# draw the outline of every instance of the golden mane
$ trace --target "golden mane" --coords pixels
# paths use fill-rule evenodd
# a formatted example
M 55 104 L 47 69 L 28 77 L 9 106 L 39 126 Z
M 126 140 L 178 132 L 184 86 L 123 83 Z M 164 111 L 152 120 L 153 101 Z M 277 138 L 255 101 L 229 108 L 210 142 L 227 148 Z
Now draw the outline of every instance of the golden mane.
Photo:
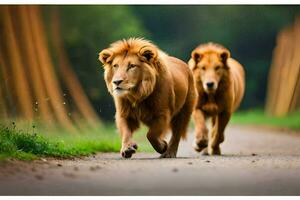
M 205 53 L 218 52 L 222 52 L 226 51 L 226 52 L 230 53 L 230 51 L 228 49 L 221 45 L 216 43 L 210 42 L 208 43 L 202 44 L 197 47 L 196 48 L 195 50 L 199 51 L 197 52 Z
M 142 60 L 143 70 L 143 79 L 138 86 L 131 90 L 131 92 L 126 95 L 126 99 L 131 103 L 136 103 L 141 101 L 152 93 L 154 89 L 158 75 L 167 73 L 165 63 L 165 53 L 161 51 L 158 47 L 148 40 L 141 38 L 130 38 L 117 41 L 113 43 L 106 49 L 100 52 L 99 56 L 99 60 L 104 64 L 105 69 L 105 78 L 108 89 L 112 94 L 112 85 L 111 81 L 114 73 L 110 66 L 113 59 L 117 56 L 129 57 L 130 60 L 135 58 L 130 58 L 131 55 L 138 55 L 139 59 Z M 147 52 L 150 57 L 152 56 L 151 60 L 147 60 L 147 59 L 143 53 Z
M 130 39 L 125 39 L 112 43 L 108 49 L 112 51 L 114 54 L 133 53 L 138 53 L 141 48 L 145 46 L 150 46 L 155 48 L 157 49 L 159 48 L 150 41 L 142 38 L 128 38 Z

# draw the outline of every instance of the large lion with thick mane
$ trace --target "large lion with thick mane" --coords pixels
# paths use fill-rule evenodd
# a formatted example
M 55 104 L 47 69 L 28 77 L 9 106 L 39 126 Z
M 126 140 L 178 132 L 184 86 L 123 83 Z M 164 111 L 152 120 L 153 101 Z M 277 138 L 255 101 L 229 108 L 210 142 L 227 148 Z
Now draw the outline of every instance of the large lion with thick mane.
M 176 58 L 167 55 L 152 43 L 143 39 L 131 38 L 127 40 L 118 41 L 110 45 L 110 47 L 100 52 L 99 59 L 103 64 L 105 70 L 104 76 L 108 90 L 114 99 L 116 110 L 116 124 L 122 139 L 121 155 L 125 158 L 129 158 L 137 151 L 137 144 L 132 139 L 133 132 L 138 128 L 141 122 L 146 125 L 149 129 L 147 137 L 154 149 L 161 154 L 161 158 L 169 158 L 176 157 L 179 142 L 181 138 L 185 136 L 189 120 L 193 110 L 196 97 L 196 92 L 194 87 L 193 76 L 187 64 Z M 168 144 L 164 139 L 165 133 L 170 129 L 173 133 Z
M 211 155 L 220 155 L 221 151 L 219 146 L 224 140 L 224 131 L 226 126 L 229 121 L 232 114 L 238 107 L 243 97 L 245 88 L 245 76 L 243 68 L 237 61 L 231 58 L 229 50 L 221 45 L 213 43 L 199 45 L 191 54 L 191 58 L 189 62 L 189 66 L 193 73 L 198 94 L 198 100 L 193 115 L 195 123 L 195 141 L 194 146 L 195 150 L 200 152 L 205 149 L 204 153 Z M 205 123 L 206 117 L 212 117 L 212 129 L 210 134 L 208 136 L 208 130 Z

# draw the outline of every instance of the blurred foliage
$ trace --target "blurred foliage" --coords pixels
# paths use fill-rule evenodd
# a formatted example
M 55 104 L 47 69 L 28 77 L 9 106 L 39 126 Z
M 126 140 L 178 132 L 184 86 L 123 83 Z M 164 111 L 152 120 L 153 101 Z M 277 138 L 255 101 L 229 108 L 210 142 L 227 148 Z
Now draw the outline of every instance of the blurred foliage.
M 267 83 L 267 77 L 272 57 L 272 53 L 276 40 L 276 36 L 281 29 L 287 25 L 293 23 L 295 16 L 300 13 L 300 6 L 203 6 L 106 6 L 102 6 L 59 6 L 61 13 L 62 35 L 70 60 L 82 83 L 84 88 L 97 111 L 103 119 L 113 119 L 114 112 L 114 104 L 107 91 L 103 78 L 103 71 L 98 60 L 98 52 L 116 40 L 131 37 L 144 37 L 151 40 L 169 54 L 180 58 L 187 62 L 190 57 L 190 53 L 198 44 L 210 41 L 218 42 L 230 49 L 233 57 L 243 64 L 246 70 L 246 94 L 240 109 L 247 109 L 255 107 L 264 107 Z
M 257 126 L 258 125 L 274 127 L 281 128 L 285 128 L 287 129 L 299 131 L 300 129 L 300 110 L 297 111 L 289 114 L 286 116 L 282 117 L 278 117 L 270 116 L 263 112 L 263 110 L 255 109 L 256 110 L 241 111 L 234 114 L 231 120 L 232 124 L 245 125 L 253 125 Z
M 264 105 L 266 91 L 268 71 L 271 62 L 273 49 L 275 46 L 276 36 L 279 31 L 288 24 L 293 23 L 296 14 L 300 14 L 300 6 L 230 6 L 140 6 L 136 6 L 132 9 L 144 20 L 144 25 L 152 35 L 152 39 L 162 48 L 170 54 L 174 55 L 186 61 L 189 60 L 191 51 L 199 44 L 211 41 L 221 43 L 230 50 L 233 57 L 243 64 L 246 70 L 246 93 L 240 109 L 245 109 Z

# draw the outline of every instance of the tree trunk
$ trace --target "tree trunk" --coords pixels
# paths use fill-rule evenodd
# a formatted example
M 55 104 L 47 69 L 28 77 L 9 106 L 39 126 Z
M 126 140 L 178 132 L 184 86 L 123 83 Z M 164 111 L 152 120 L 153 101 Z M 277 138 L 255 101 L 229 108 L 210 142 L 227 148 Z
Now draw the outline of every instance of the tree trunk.
M 1 101 L 3 101 L 2 103 L 5 108 L 3 108 L 3 112 L 6 111 L 6 114 L 4 114 L 3 113 L 2 118 L 13 117 L 16 112 L 16 110 L 12 108 L 14 108 L 14 101 L 11 95 L 11 91 L 10 93 L 12 87 L 11 85 L 10 76 L 7 70 L 7 65 L 4 58 L 3 51 L 3 43 L 0 39 L 0 75 L 1 73 L 0 81 L 1 85 L 0 85 L 2 93 L 2 97 Z
M 15 32 L 12 19 L 12 14 L 11 10 L 8 6 L 4 6 L 2 10 L 3 12 L 3 22 L 5 46 L 9 62 L 10 69 L 13 81 L 13 88 L 11 88 L 15 94 L 14 96 L 16 99 L 18 110 L 23 118 L 29 120 L 33 119 L 33 101 L 31 97 L 30 87 L 29 86 L 25 71 L 24 70 L 23 61 L 21 55 L 20 49 L 17 43 Z
M 33 34 L 31 28 L 31 22 L 29 16 L 29 10 L 28 6 L 18 6 L 17 10 L 19 15 L 20 28 L 22 36 L 23 34 L 24 39 L 20 41 L 20 42 L 24 49 L 24 53 L 26 58 L 26 63 L 28 67 L 28 74 L 30 78 L 34 93 L 36 98 L 35 103 L 35 109 L 38 113 L 42 119 L 42 120 L 52 124 L 53 118 L 51 108 L 47 99 L 46 89 L 41 76 L 41 71 L 38 64 L 36 57 L 37 53 L 33 45 L 34 41 Z
M 7 109 L 8 107 L 6 101 L 6 89 L 5 78 L 5 74 L 3 73 L 4 63 L 1 51 L 1 47 L 0 50 L 0 82 L 4 84 L 0 84 L 0 119 L 3 118 L 1 119 L 5 118 L 4 119 L 8 117 L 8 113 Z
M 68 89 L 72 99 L 73 99 L 75 106 L 78 110 L 83 119 L 87 120 L 91 125 L 97 125 L 100 121 L 97 115 L 91 105 L 76 75 L 72 69 L 71 65 L 64 50 L 64 46 L 61 37 L 60 22 L 59 13 L 57 7 L 52 9 L 51 16 L 51 26 L 53 43 L 54 47 L 58 60 L 59 65 L 59 69 L 63 78 L 65 84 Z
M 45 33 L 44 28 L 42 22 L 40 11 L 38 6 L 28 6 L 32 30 L 34 40 L 33 44 L 36 51 L 36 57 L 40 68 L 43 81 L 45 85 L 46 91 L 48 95 L 49 100 L 55 115 L 58 121 L 65 127 L 72 129 L 74 129 L 72 122 L 68 116 L 66 106 L 64 102 L 63 95 L 53 67 L 48 49 L 47 41 L 45 37 Z

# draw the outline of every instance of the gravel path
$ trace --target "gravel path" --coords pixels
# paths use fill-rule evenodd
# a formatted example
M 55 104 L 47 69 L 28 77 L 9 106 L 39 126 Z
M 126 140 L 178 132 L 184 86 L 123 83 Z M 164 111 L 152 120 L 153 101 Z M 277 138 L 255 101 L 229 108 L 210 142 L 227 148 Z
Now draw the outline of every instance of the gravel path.
M 223 156 L 203 156 L 195 152 L 191 147 L 193 134 L 189 134 L 188 140 L 181 142 L 177 159 L 157 159 L 159 154 L 147 154 L 139 152 L 131 159 L 125 160 L 120 158 L 119 154 L 111 153 L 101 153 L 94 156 L 81 159 L 69 160 L 42 160 L 31 162 L 14 161 L 0 164 L 0 195 L 300 195 L 300 133 L 292 133 L 282 130 L 276 130 L 253 127 L 231 126 L 227 128 L 225 142 L 222 146 Z

